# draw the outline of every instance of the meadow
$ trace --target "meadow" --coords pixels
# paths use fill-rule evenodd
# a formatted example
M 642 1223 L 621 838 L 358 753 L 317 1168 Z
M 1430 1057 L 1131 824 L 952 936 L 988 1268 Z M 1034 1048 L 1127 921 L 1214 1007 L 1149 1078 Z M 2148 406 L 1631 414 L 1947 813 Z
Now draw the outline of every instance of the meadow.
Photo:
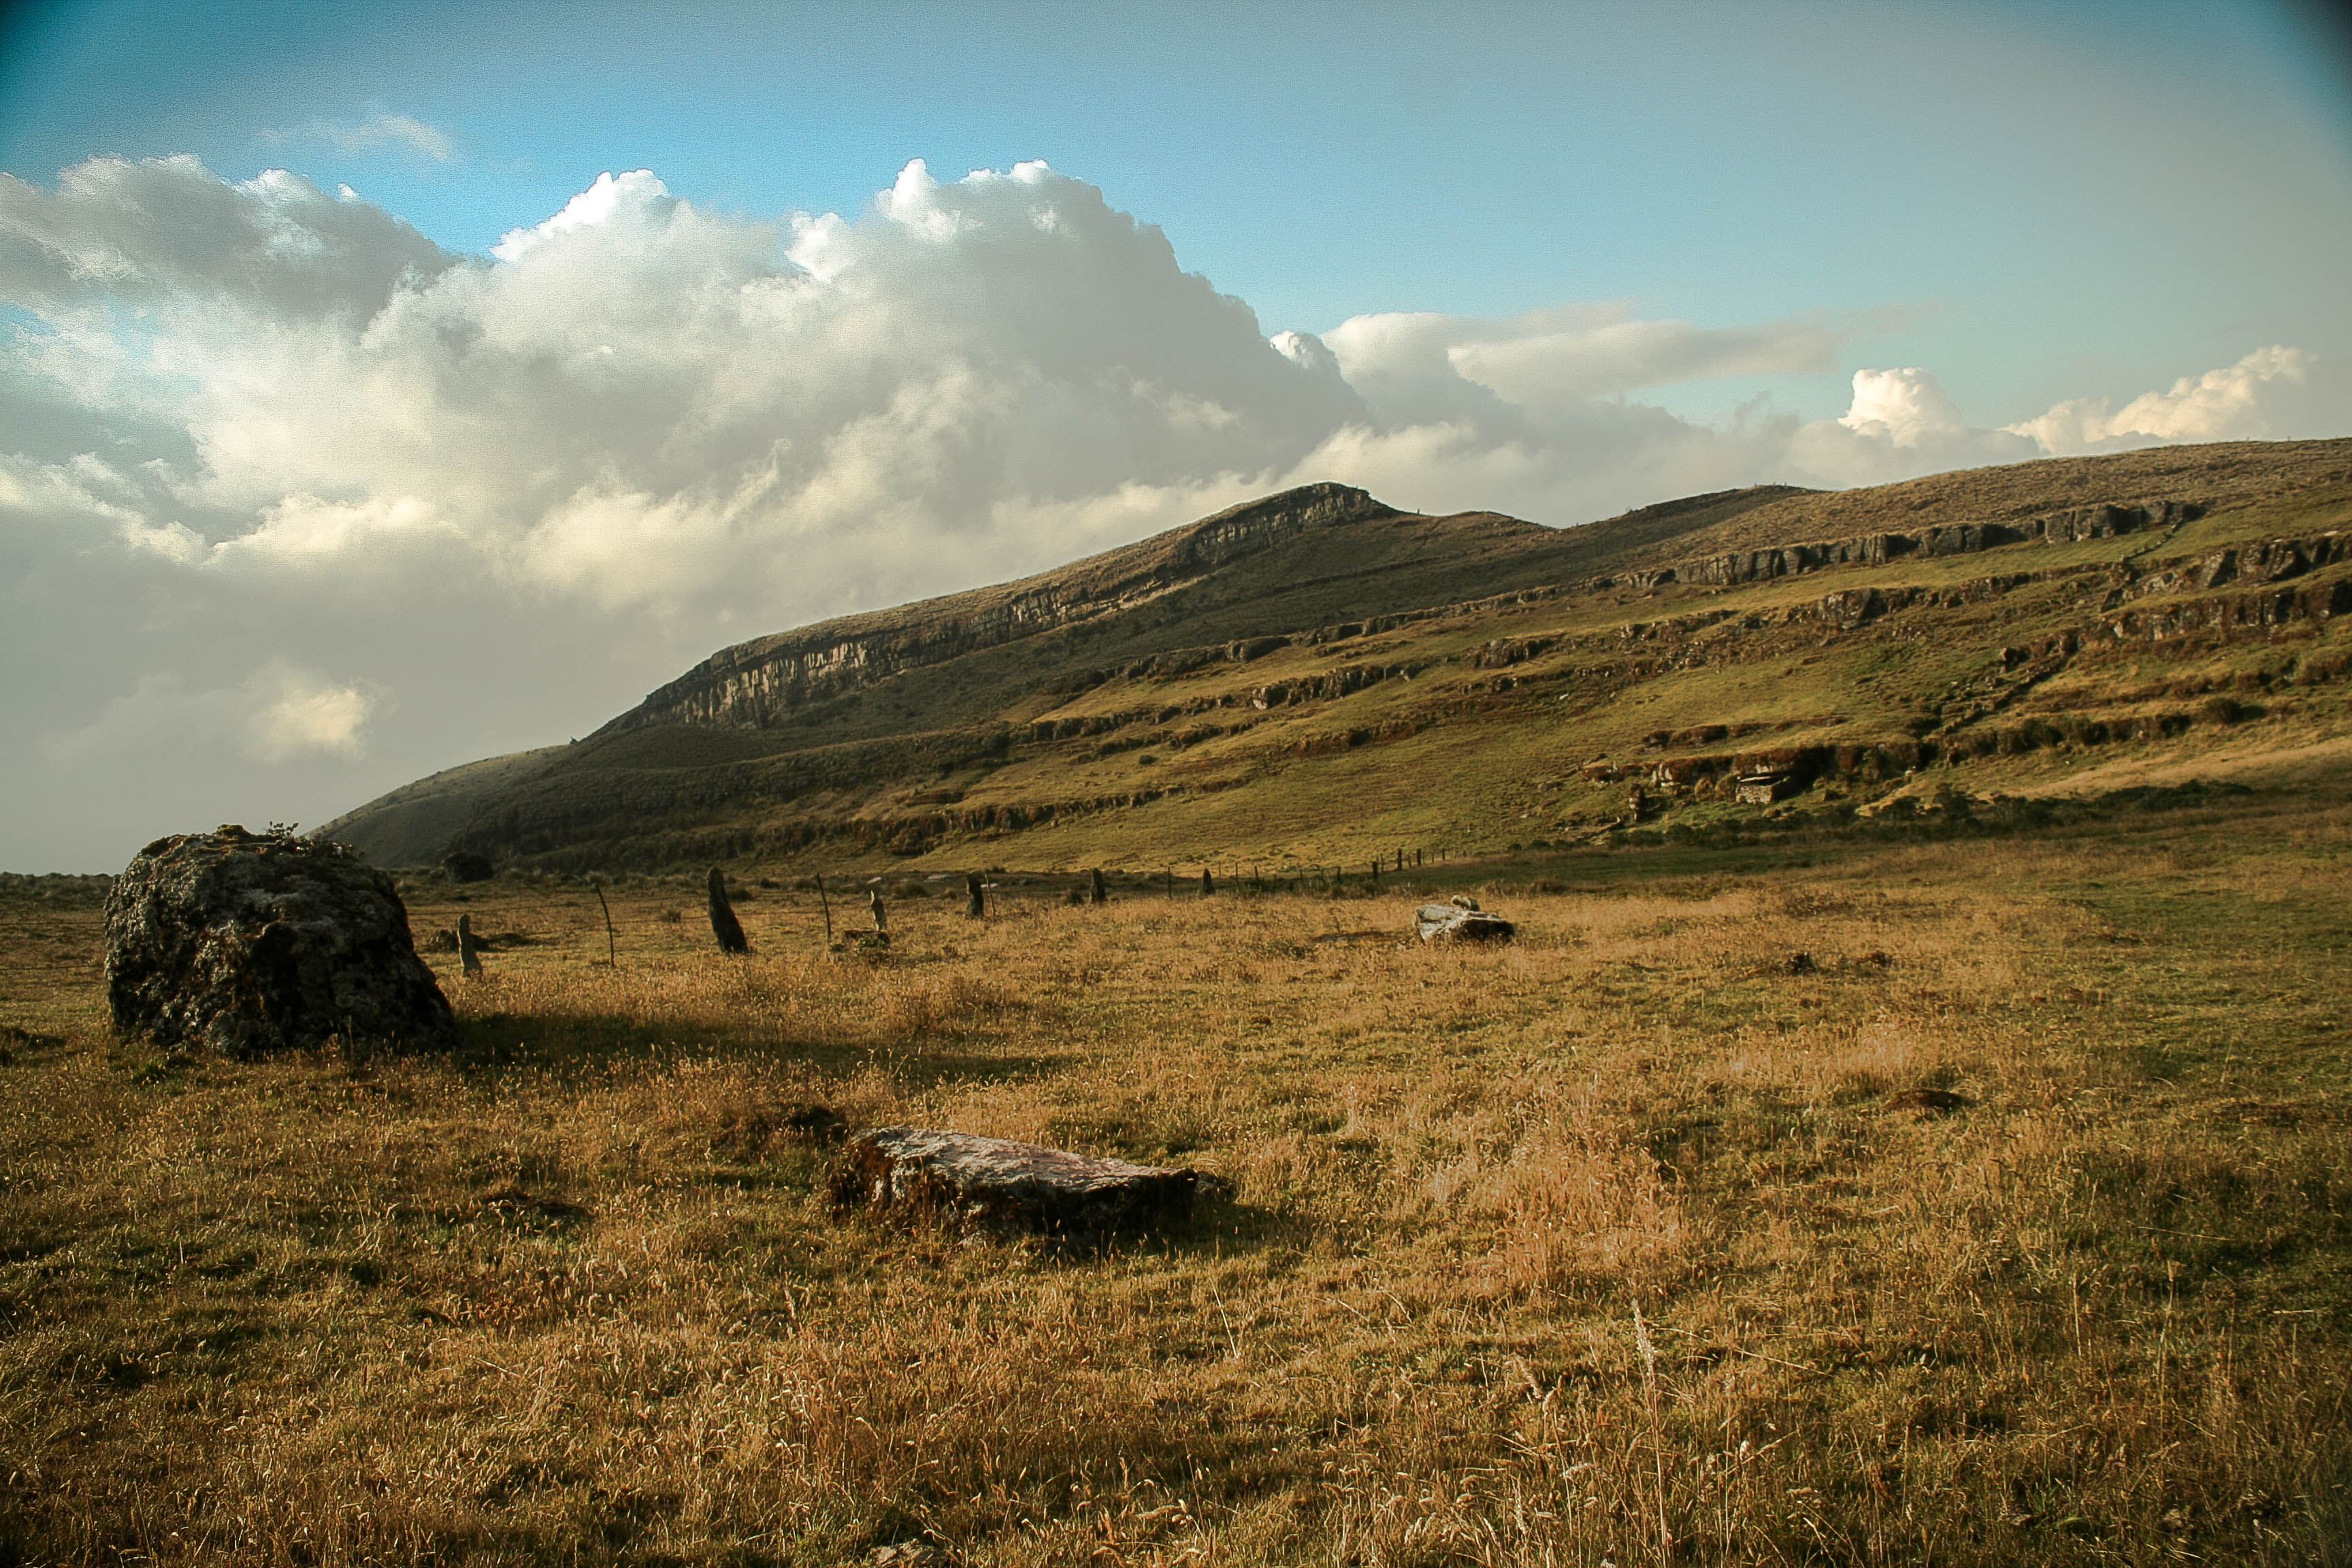
M 18 879 L 1 890 L 0 1558 L 27 1563 L 1945 1563 L 2352 1561 L 2352 796 L 2301 788 L 1999 832 L 1822 833 L 1725 847 L 1677 842 L 1448 864 L 1344 891 L 1118 888 L 1105 908 L 1066 906 L 1057 882 L 1001 875 L 990 916 L 967 921 L 955 885 L 884 879 L 894 942 L 884 954 L 829 950 L 814 893 L 741 868 L 749 959 L 713 952 L 692 878 L 612 884 L 614 964 L 595 893 L 575 877 L 406 883 L 418 939 L 466 914 L 499 942 L 477 982 L 432 955 L 467 1039 L 455 1058 L 336 1055 L 249 1062 L 159 1053 L 105 1026 L 96 890 Z M 791 1111 L 813 1102 L 864 1126 L 912 1121 L 1196 1169 L 1223 1178 L 1186 1229 L 1090 1253 L 869 1225 L 828 1207 L 825 1147 L 797 1141 Z M 1521 922 L 1510 947 L 1426 950 L 1400 941 L 1416 900 L 1459 890 Z M 862 880 L 833 921 L 863 930 Z

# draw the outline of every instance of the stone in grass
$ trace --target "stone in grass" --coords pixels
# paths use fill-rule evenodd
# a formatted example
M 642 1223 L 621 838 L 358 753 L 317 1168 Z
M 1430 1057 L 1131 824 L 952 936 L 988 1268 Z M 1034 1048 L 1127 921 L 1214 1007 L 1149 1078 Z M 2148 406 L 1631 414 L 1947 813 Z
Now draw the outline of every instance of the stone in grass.
M 477 852 L 463 850 L 454 850 L 442 860 L 442 869 L 451 881 L 458 883 L 473 883 L 490 879 L 495 874 L 495 868 L 488 858 Z
M 1889 1110 L 1916 1111 L 1932 1115 L 1945 1115 L 1969 1107 L 1973 1103 L 1965 1097 L 1948 1090 L 1929 1087 L 1922 1087 L 1898 1091 L 1891 1095 L 1886 1103 Z
M 887 1126 L 850 1140 L 833 1181 L 835 1205 L 881 1215 L 944 1218 L 971 1229 L 1002 1235 L 1029 1233 L 1085 1244 L 1188 1219 L 1199 1180 L 1192 1169 L 1167 1169 L 1084 1156 L 1039 1145 L 945 1131 Z
M 447 1047 L 456 1042 L 455 1018 L 430 970 L 415 953 L 404 905 L 387 874 L 364 865 L 348 847 L 226 825 L 212 833 L 171 836 L 146 846 L 111 884 L 105 910 L 107 999 L 117 1029 L 152 1036 L 159 1044 L 204 1046 L 242 1057 L 343 1042 Z
M 707 881 L 709 916 L 718 945 L 723 952 L 732 955 L 748 953 L 748 940 L 728 897 L 723 869 L 714 867 L 709 870 Z
M 1516 925 L 1511 921 L 1480 910 L 1475 899 L 1458 895 L 1447 904 L 1423 904 L 1415 910 L 1415 932 L 1423 942 L 1442 941 L 1509 942 L 1516 936 Z

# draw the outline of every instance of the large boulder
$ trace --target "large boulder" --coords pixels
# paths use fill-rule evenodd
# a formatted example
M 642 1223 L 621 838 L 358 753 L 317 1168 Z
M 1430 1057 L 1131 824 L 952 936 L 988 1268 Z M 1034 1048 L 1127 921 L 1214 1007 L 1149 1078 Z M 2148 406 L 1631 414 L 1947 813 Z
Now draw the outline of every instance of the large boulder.
M 925 1216 L 997 1234 L 1028 1232 L 1087 1243 L 1189 1217 L 1198 1178 L 1191 1169 L 1172 1170 L 1084 1156 L 1049 1147 L 947 1131 L 887 1126 L 850 1140 L 832 1184 L 835 1205 L 884 1215 Z
M 112 883 L 105 910 L 108 1001 L 118 1029 L 152 1035 L 164 1045 L 199 1045 L 242 1056 L 342 1042 L 447 1047 L 457 1037 L 451 1008 L 414 947 L 404 908 L 388 875 L 363 864 L 348 847 L 275 832 L 256 835 L 231 825 L 210 833 L 170 836 L 147 846 Z

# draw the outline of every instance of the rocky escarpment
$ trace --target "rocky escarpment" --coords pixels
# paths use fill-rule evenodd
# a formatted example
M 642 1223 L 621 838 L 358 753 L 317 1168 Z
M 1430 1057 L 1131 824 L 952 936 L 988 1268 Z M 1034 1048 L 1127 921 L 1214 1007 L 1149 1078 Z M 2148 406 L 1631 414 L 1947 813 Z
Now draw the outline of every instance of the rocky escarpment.
M 2197 502 L 2159 501 L 2142 505 L 2093 504 L 2013 522 L 1959 522 L 1913 531 L 1887 531 L 1711 556 L 1629 576 L 1628 582 L 1646 589 L 1672 582 L 1713 585 L 1734 585 L 1804 574 L 1836 565 L 1881 565 L 1907 556 L 1934 557 L 1970 553 L 2019 542 L 2073 542 L 2154 530 L 2177 528 L 2205 514 Z
M 722 649 L 605 727 L 601 733 L 668 723 L 766 728 L 786 721 L 797 711 L 901 673 L 1135 606 L 1195 581 L 1214 568 L 1313 530 L 1400 515 L 1360 489 L 1329 483 L 1303 487 L 1221 512 L 1182 530 L 1009 588 L 984 589 L 916 604 L 895 611 L 845 618 Z

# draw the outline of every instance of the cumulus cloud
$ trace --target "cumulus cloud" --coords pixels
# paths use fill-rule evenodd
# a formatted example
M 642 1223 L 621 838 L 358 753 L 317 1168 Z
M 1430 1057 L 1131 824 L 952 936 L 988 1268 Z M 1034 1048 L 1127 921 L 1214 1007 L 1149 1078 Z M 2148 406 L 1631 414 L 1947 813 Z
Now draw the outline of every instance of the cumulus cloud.
M 1937 378 L 1924 367 L 1864 368 L 1853 374 L 1850 406 L 1839 419 L 1805 424 L 1791 435 L 1783 459 L 1784 470 L 1804 482 L 1837 487 L 1885 482 L 1946 469 L 2029 460 L 2047 454 L 2031 440 L 2012 433 L 1971 426 Z
M 2113 449 L 2158 442 L 2195 442 L 2269 437 L 2283 421 L 2293 423 L 2315 379 L 2315 372 L 2323 369 L 2314 355 L 2294 347 L 2273 345 L 2254 350 L 2231 365 L 2178 379 L 2168 391 L 2144 393 L 2115 411 L 2106 398 L 2082 398 L 2062 401 L 2042 416 L 2006 427 L 2054 453 L 2068 454 Z
M 1896 447 L 1916 447 L 1967 428 L 1958 408 L 1930 372 L 1917 366 L 1886 370 L 1864 369 L 1853 374 L 1852 404 L 1836 423 L 1858 434 L 1878 438 Z
M 45 741 L 0 761 L 10 795 L 88 819 L 70 863 L 93 864 L 186 820 L 317 817 L 436 766 L 583 731 L 718 645 L 814 618 L 1034 571 L 1286 484 L 1334 478 L 1429 510 L 1486 506 L 1562 524 L 1672 495 L 1769 479 L 1853 484 L 2100 441 L 2170 439 L 2311 419 L 2321 363 L 2283 348 L 2108 412 L 2084 403 L 2003 431 L 1972 426 L 1924 369 L 1863 370 L 1844 417 L 1807 422 L 1765 400 L 1712 425 L 1676 416 L 1643 395 L 1681 382 L 1833 372 L 1880 322 L 1826 316 L 1730 329 L 1643 319 L 1620 302 L 1558 307 L 1496 320 L 1393 311 L 1268 337 L 1248 305 L 1184 270 L 1165 237 L 1041 162 L 943 181 L 914 161 L 863 212 L 749 218 L 698 207 L 646 170 L 608 173 L 480 258 L 448 254 L 381 207 L 275 170 L 233 184 L 190 159 L 105 159 L 69 169 L 51 189 L 0 175 L 0 301 L 17 314 L 0 343 L 0 724 Z M 0 840 L 0 865 L 38 860 L 51 841 Z M 387 115 L 359 129 L 384 144 L 410 133 Z
M 52 330 L 34 341 L 56 354 L 47 373 L 59 375 L 77 359 L 112 360 L 124 344 L 102 313 L 124 307 L 152 307 L 180 321 L 191 311 L 222 306 L 289 325 L 328 315 L 361 324 L 384 308 L 401 281 L 437 276 L 455 260 L 409 226 L 371 204 L 331 198 L 303 179 L 274 169 L 237 185 L 215 178 L 194 157 L 158 160 L 93 159 L 64 172 L 54 193 L 0 173 L 0 300 L 50 318 Z M 101 313 L 98 319 L 70 313 L 77 307 Z

